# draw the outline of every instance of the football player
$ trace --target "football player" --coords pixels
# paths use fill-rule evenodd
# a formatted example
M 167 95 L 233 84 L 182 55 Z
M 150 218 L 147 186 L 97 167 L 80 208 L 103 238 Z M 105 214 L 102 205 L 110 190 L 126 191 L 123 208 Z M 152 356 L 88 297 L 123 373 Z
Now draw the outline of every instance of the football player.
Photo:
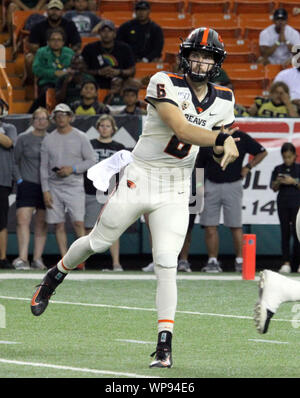
M 90 234 L 75 241 L 58 264 L 49 270 L 35 292 L 31 302 L 32 313 L 38 317 L 44 312 L 55 289 L 63 280 L 67 274 L 94 253 L 106 251 L 120 236 L 125 230 L 143 214 L 149 214 L 149 227 L 151 232 L 153 258 L 157 280 L 156 302 L 158 319 L 158 341 L 150 367 L 168 368 L 172 367 L 172 338 L 177 300 L 176 274 L 177 270 L 177 257 L 182 247 L 188 226 L 189 214 L 190 178 L 194 165 L 199 146 L 212 146 L 214 150 L 214 158 L 223 169 L 238 157 L 238 151 L 234 140 L 230 134 L 237 129 L 229 129 L 234 121 L 234 97 L 231 89 L 213 85 L 208 81 L 218 74 L 226 55 L 223 42 L 220 36 L 215 30 L 201 27 L 192 31 L 186 40 L 181 43 L 179 54 L 182 74 L 158 72 L 151 78 L 147 90 L 146 99 L 148 103 L 147 118 L 141 135 L 132 153 L 133 160 L 125 169 L 117 189 L 107 202 Z
M 285 302 L 291 302 L 300 301 L 300 282 L 284 276 L 270 270 L 264 270 L 260 273 L 259 282 L 259 298 L 254 309 L 254 320 L 258 332 L 262 334 L 267 333 L 271 319 L 278 309 L 281 304 Z M 299 242 L 300 240 L 300 208 L 297 213 L 296 224 L 296 231 Z

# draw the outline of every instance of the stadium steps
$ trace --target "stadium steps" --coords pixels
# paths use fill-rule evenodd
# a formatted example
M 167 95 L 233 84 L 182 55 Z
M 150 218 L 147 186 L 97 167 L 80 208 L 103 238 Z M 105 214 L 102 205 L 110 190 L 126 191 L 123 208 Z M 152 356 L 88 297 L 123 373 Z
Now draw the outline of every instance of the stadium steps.
M 10 113 L 21 114 L 26 114 L 31 106 L 34 95 L 34 91 L 33 86 L 22 86 L 22 78 L 24 67 L 24 54 L 19 54 L 15 60 L 12 59 L 12 47 L 6 47 L 6 72 L 9 79 L 12 85 L 13 89 L 13 104 Z M 7 92 L 7 88 L 1 76 L 1 88 L 4 94 L 6 99 L 8 99 Z M 3 43 L 8 37 L 7 33 L 0 33 L 0 43 Z

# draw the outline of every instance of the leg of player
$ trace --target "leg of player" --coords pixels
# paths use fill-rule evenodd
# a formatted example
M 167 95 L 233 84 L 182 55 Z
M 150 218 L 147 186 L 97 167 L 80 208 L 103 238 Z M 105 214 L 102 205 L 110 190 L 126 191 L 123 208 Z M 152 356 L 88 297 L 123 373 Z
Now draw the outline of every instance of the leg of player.
M 155 265 L 154 269 L 157 279 L 157 286 L 156 301 L 158 320 L 158 338 L 156 350 L 151 356 L 155 356 L 154 360 L 150 363 L 150 367 L 169 368 L 172 366 L 172 339 L 177 301 L 177 286 L 176 282 L 177 266 L 177 260 L 185 238 L 185 234 L 187 230 L 189 217 L 187 205 L 166 205 L 149 214 L 149 223 L 153 244 L 153 257 Z
M 121 235 L 143 212 L 144 208 L 136 202 L 134 206 L 133 202 L 127 203 L 124 199 L 126 187 L 123 182 L 123 187 L 120 187 L 107 203 L 95 225 L 92 231 L 86 236 L 81 237 L 72 244 L 66 254 L 58 263 L 47 272 L 40 285 L 38 285 L 31 302 L 31 310 L 34 316 L 39 316 L 44 312 L 51 296 L 54 292 L 56 288 L 64 279 L 69 272 L 74 269 L 94 253 L 101 253 L 107 250 Z M 134 191 L 129 193 L 134 196 Z
M 254 315 L 254 319 L 258 333 L 266 333 L 271 319 L 274 314 L 277 310 L 281 303 L 289 301 L 300 301 L 300 283 L 277 273 L 267 270 L 263 270 L 260 275 L 259 286 L 259 299 L 255 306 Z M 298 239 L 300 242 L 300 209 L 299 209 L 296 220 L 296 230 Z
M 283 302 L 294 301 L 300 301 L 300 282 L 287 277 L 275 272 L 269 270 L 265 270 L 260 273 L 259 288 L 259 299 L 255 306 L 254 315 L 254 319 L 258 333 L 266 333 L 268 329 L 270 321 L 272 317 Z

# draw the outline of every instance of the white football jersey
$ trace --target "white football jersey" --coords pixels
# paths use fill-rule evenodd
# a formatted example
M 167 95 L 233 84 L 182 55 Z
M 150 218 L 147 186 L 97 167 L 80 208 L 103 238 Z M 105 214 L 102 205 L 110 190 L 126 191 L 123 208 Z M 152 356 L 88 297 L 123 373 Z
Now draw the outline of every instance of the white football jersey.
M 149 166 L 156 167 L 172 167 L 193 168 L 194 164 L 199 148 L 198 146 L 186 144 L 179 141 L 171 128 L 163 122 L 155 108 L 155 101 L 166 101 L 180 108 L 189 123 L 194 124 L 209 130 L 218 130 L 221 126 L 228 127 L 232 125 L 234 121 L 234 97 L 233 93 L 229 88 L 223 87 L 208 83 L 208 91 L 204 99 L 200 102 L 186 80 L 184 76 L 178 74 L 165 72 L 158 72 L 151 78 L 147 89 L 146 102 L 149 98 L 147 110 L 147 116 L 142 133 L 133 151 L 133 156 L 138 162 L 142 162 Z M 156 100 L 151 103 L 151 99 Z

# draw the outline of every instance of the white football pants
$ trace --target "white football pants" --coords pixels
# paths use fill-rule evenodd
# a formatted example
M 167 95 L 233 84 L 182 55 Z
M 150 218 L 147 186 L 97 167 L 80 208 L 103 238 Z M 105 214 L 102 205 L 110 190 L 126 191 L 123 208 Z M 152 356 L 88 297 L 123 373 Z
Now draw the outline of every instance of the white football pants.
M 158 283 L 156 300 L 158 312 L 158 331 L 169 329 L 172 333 L 177 302 L 176 272 L 178 256 L 182 248 L 187 230 L 189 218 L 190 173 L 186 170 L 176 169 L 145 169 L 133 162 L 126 167 L 118 188 L 111 196 L 103 208 L 94 227 L 88 236 L 75 241 L 59 264 L 59 268 L 63 268 L 65 272 L 75 268 L 93 253 L 100 253 L 106 251 L 123 233 L 131 225 L 143 214 L 149 214 L 149 227 L 151 232 L 153 259 Z

